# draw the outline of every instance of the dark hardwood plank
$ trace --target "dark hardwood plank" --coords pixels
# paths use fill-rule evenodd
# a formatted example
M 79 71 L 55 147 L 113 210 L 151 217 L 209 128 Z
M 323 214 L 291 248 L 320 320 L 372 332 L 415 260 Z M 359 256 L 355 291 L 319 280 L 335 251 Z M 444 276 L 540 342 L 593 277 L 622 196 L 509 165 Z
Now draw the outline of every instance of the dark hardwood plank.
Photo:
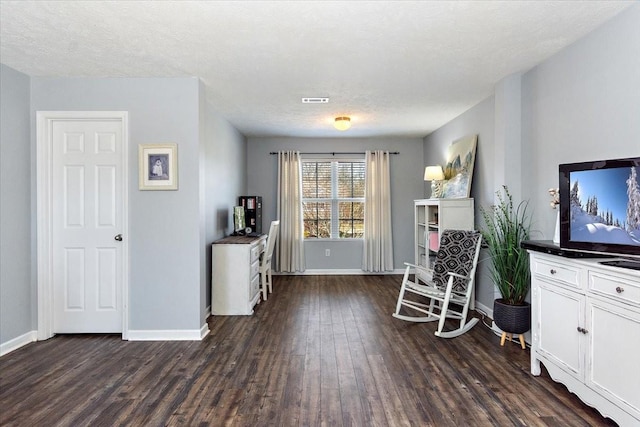
M 275 276 L 274 293 L 256 307 L 254 316 L 217 316 L 209 318 L 210 335 L 200 342 L 126 342 L 113 335 L 62 335 L 46 341 L 33 343 L 0 358 L 0 426 L 74 426 L 151 425 L 188 426 L 460 426 L 599 426 L 616 425 L 550 379 L 545 370 L 540 378 L 529 374 L 529 352 L 515 344 L 499 345 L 499 338 L 481 324 L 465 335 L 449 340 L 434 337 L 435 324 L 412 324 L 392 318 L 401 276 Z

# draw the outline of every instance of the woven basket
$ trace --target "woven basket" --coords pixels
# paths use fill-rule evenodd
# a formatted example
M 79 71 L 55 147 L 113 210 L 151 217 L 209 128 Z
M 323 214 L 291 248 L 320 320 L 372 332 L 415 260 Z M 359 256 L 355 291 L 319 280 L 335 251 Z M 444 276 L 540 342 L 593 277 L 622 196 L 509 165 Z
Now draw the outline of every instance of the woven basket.
M 530 330 L 531 324 L 531 306 L 528 302 L 523 305 L 515 305 L 505 304 L 502 299 L 496 299 L 494 302 L 493 315 L 495 324 L 503 331 L 509 333 L 521 334 Z

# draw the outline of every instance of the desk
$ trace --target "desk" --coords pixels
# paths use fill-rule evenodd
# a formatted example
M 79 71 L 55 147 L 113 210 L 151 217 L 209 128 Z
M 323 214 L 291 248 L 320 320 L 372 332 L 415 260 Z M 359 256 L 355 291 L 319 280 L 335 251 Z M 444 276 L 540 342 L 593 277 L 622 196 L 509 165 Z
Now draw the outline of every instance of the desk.
M 215 241 L 212 245 L 212 298 L 211 311 L 213 315 L 252 315 L 254 306 L 259 300 L 259 257 L 264 250 L 266 235 L 258 237 L 240 236 L 231 236 Z

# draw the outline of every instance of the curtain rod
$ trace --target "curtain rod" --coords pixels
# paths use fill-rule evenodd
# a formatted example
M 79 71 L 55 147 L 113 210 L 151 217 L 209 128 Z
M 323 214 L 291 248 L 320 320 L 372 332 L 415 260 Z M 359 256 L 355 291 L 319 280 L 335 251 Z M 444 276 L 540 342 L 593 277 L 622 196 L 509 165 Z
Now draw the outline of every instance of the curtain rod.
M 366 153 L 364 152 L 302 152 L 299 154 L 310 155 L 317 155 L 330 154 L 334 156 L 337 154 L 340 155 L 340 154 L 351 155 L 360 154 L 364 155 Z M 397 151 L 395 152 L 389 152 L 389 154 L 398 155 L 401 153 Z M 275 155 L 279 153 L 277 152 L 271 152 L 268 154 L 273 155 Z

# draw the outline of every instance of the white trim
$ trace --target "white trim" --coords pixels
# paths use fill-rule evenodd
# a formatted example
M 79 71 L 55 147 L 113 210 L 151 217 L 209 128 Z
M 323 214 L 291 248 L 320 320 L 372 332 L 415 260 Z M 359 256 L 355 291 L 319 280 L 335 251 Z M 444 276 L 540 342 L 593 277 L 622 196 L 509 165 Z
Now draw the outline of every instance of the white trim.
M 200 334 L 200 340 L 204 339 L 209 333 L 210 331 L 208 327 L 208 323 L 204 322 L 206 323 L 201 327 Z
M 128 337 L 129 341 L 200 341 L 209 333 L 208 327 L 206 324 L 199 330 L 129 330 Z
M 129 175 L 128 148 L 129 144 L 128 131 L 128 112 L 124 111 L 36 111 L 37 146 L 36 165 L 37 199 L 37 281 L 38 303 L 37 337 L 40 341 L 53 337 L 52 280 L 52 258 L 53 254 L 51 238 L 52 228 L 51 220 L 53 207 L 52 202 L 52 155 L 51 144 L 53 122 L 61 120 L 119 120 L 122 125 L 122 193 L 123 203 L 122 226 L 122 234 L 127 237 L 122 242 L 123 271 L 122 284 L 122 339 L 128 339 L 129 303 L 129 243 L 128 214 L 129 193 L 128 191 Z
M 305 243 L 326 242 L 330 242 L 335 243 L 339 242 L 341 243 L 364 242 L 364 238 L 324 238 L 311 237 L 307 237 L 304 241 Z
M 379 272 L 366 272 L 360 269 L 308 269 L 303 272 L 296 272 L 292 273 L 282 272 L 273 272 L 274 275 L 342 275 L 403 275 L 405 271 L 404 269 L 396 269 L 391 271 Z
M 51 216 L 52 204 L 50 183 L 52 182 L 51 171 L 51 159 L 50 146 L 47 142 L 51 134 L 51 125 L 46 112 L 37 112 L 37 165 L 36 169 L 37 179 L 37 298 L 38 308 L 37 331 L 39 340 L 44 340 L 53 336 L 52 327 L 51 289 L 52 267 L 51 229 L 52 231 Z
M 475 310 L 483 313 L 488 317 L 492 319 L 493 319 L 493 312 L 492 307 L 488 307 L 481 303 L 477 300 L 475 300 Z
M 496 336 L 501 336 L 503 330 L 499 329 L 493 320 L 493 307 L 488 307 L 476 300 L 475 305 L 476 311 L 481 312 L 487 318 L 491 319 L 490 329 Z M 531 345 L 531 332 L 529 331 L 524 334 L 524 339 L 527 344 Z M 512 341 L 516 343 L 516 344 L 521 345 L 517 339 Z
M 26 333 L 22 335 L 8 341 L 0 345 L 0 357 L 5 355 L 26 345 L 30 343 L 34 342 L 38 340 L 38 335 L 37 331 L 33 330 Z
M 491 331 L 497 336 L 501 336 L 503 332 L 495 323 L 495 321 L 492 321 L 491 327 Z M 531 346 L 531 331 L 528 331 L 523 334 L 524 336 L 525 343 Z M 521 334 L 512 334 L 514 338 L 510 342 L 517 344 L 519 348 L 520 347 L 520 343 L 518 339 L 516 337 Z
M 476 300 L 475 305 L 476 311 L 481 312 L 485 318 L 489 318 L 491 320 L 490 329 L 496 336 L 501 336 L 503 330 L 499 329 L 493 320 L 493 307 L 488 307 Z M 524 334 L 525 342 L 531 346 L 531 332 L 529 331 Z M 520 342 L 516 339 L 512 341 L 520 346 Z

